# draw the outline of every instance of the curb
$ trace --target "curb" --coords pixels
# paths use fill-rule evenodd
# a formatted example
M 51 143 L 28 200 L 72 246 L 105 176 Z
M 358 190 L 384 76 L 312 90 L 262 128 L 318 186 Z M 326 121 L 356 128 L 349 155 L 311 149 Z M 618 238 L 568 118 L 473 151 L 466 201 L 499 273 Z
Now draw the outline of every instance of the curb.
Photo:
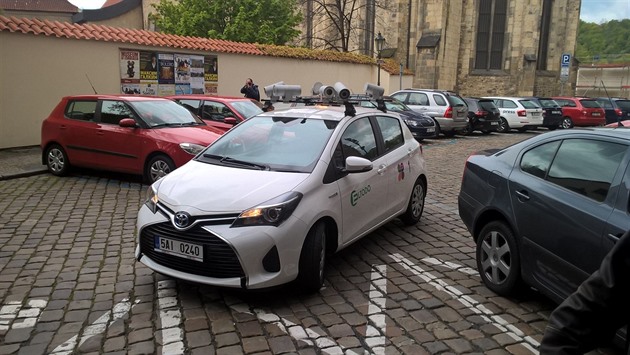
M 47 169 L 40 169 L 36 170 L 33 170 L 10 174 L 4 175 L 0 175 L 0 181 L 15 179 L 24 177 L 28 177 L 43 174 L 47 172 Z

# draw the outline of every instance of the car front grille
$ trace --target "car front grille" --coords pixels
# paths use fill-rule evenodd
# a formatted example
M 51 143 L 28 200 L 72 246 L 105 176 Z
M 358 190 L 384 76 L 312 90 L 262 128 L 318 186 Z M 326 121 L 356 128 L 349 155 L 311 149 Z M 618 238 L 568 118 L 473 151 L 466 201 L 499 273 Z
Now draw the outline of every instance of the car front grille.
M 142 254 L 147 256 L 155 262 L 163 266 L 171 268 L 179 271 L 196 275 L 217 278 L 224 278 L 243 277 L 244 273 L 237 256 L 233 249 L 225 242 L 213 234 L 205 230 L 199 225 L 185 231 L 178 231 L 168 222 L 164 222 L 145 227 L 141 232 L 140 239 L 140 249 Z M 194 243 L 203 246 L 203 262 L 192 260 L 155 251 L 154 246 L 154 240 L 156 236 L 167 238 L 184 242 Z

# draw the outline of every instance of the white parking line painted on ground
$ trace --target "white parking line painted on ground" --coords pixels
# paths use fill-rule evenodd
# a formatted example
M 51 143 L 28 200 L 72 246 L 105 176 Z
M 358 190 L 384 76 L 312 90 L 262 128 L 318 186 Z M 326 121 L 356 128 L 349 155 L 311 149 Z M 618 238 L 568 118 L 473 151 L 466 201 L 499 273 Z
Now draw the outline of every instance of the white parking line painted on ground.
M 162 350 L 162 354 L 184 354 L 185 349 L 183 341 L 183 329 L 179 326 L 182 322 L 182 315 L 178 307 L 177 292 L 176 286 L 177 284 L 175 280 L 163 280 L 158 282 L 157 287 L 159 315 L 160 333 L 163 345 Z
M 472 268 L 466 267 L 462 265 L 450 262 L 444 261 L 440 259 L 427 257 L 422 259 L 422 261 L 428 264 L 434 265 L 438 265 L 470 275 L 475 276 L 479 276 L 478 272 Z
M 26 305 L 22 308 L 22 301 L 11 301 L 4 305 L 0 309 L 0 331 L 6 331 L 10 329 L 19 329 L 32 328 L 36 325 L 40 315 L 47 304 L 47 300 L 33 299 L 28 301 Z
M 105 332 L 110 325 L 116 321 L 123 318 L 140 300 L 135 300 L 132 304 L 127 297 L 114 306 L 111 312 L 108 311 L 95 320 L 95 321 L 84 329 L 79 340 L 79 335 L 77 334 L 56 347 L 51 353 L 56 355 L 65 354 L 72 354 L 76 346 L 80 346 L 93 336 Z
M 397 263 L 437 289 L 445 292 L 453 298 L 461 303 L 471 311 L 481 316 L 484 320 L 493 325 L 516 341 L 521 345 L 533 353 L 538 354 L 537 348 L 540 344 L 534 339 L 525 335 L 522 331 L 506 321 L 500 316 L 495 314 L 470 296 L 464 294 L 460 291 L 416 265 L 409 260 L 397 253 L 389 256 Z
M 371 278 L 369 296 L 370 303 L 368 306 L 368 319 L 374 324 L 375 328 L 369 323 L 367 326 L 365 343 L 370 347 L 369 354 L 385 354 L 386 330 L 386 324 L 384 311 L 386 304 L 385 296 L 387 293 L 386 265 L 376 265 L 371 274 Z

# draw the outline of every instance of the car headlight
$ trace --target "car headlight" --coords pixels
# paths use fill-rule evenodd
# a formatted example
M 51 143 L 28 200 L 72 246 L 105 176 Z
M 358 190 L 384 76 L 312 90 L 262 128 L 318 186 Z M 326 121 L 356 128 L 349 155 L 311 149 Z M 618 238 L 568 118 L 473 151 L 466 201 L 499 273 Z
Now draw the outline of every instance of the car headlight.
M 415 127 L 419 125 L 419 123 L 417 121 L 409 119 L 404 119 L 405 123 L 409 126 L 411 126 Z
M 198 144 L 190 143 L 180 143 L 179 145 L 181 149 L 185 151 L 187 153 L 192 155 L 196 155 L 204 149 L 206 147 Z
M 284 221 L 291 215 L 299 203 L 303 195 L 297 192 L 288 192 L 253 208 L 243 211 L 233 223 L 231 227 L 239 227 L 263 225 L 279 226 Z
M 157 192 L 153 185 L 148 188 L 147 193 L 147 198 L 145 202 L 145 204 L 154 214 L 157 212 L 158 198 Z

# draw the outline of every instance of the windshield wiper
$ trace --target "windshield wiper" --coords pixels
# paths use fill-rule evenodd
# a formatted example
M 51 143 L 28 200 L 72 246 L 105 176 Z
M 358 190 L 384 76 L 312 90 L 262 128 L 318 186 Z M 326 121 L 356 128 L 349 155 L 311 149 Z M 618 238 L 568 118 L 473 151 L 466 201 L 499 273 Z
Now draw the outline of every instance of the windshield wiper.
M 176 126 L 180 127 L 187 126 L 196 125 L 199 123 L 193 122 L 189 122 L 183 123 L 177 122 L 170 122 L 166 123 L 161 123 L 150 126 L 153 128 L 158 127 L 171 127 Z
M 227 156 L 220 159 L 220 163 L 244 166 L 255 168 L 259 170 L 269 170 L 269 166 L 262 164 L 255 163 L 236 159 Z

